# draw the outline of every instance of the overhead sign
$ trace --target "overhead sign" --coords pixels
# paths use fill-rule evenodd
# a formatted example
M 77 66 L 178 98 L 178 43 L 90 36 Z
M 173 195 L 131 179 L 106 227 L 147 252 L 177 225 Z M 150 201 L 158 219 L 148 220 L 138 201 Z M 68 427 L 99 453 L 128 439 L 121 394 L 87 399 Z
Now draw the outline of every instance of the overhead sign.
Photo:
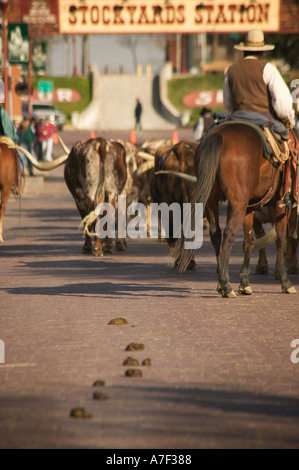
M 214 90 L 212 91 L 199 91 L 191 93 L 187 95 L 183 98 L 183 105 L 190 107 L 219 106 L 223 105 L 223 90 Z
M 280 0 L 273 0 L 269 1 L 263 0 L 214 0 L 206 2 L 200 2 L 196 0 L 172 0 L 168 3 L 164 0 L 83 0 L 58 0 L 59 16 L 59 29 L 61 34 L 120 34 L 197 33 L 244 33 L 251 29 L 258 28 L 266 32 L 274 32 L 279 31 L 280 23 Z
M 29 60 L 29 44 L 28 25 L 24 23 L 8 23 L 8 59 L 9 63 L 14 64 L 28 64 Z

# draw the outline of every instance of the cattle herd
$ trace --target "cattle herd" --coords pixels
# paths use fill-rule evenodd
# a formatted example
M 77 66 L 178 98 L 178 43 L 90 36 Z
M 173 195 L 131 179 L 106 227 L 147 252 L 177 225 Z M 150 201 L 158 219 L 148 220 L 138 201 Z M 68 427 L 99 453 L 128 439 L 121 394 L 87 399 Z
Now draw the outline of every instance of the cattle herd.
M 170 140 L 148 140 L 138 147 L 127 140 L 114 139 L 108 140 L 101 137 L 93 139 L 81 140 L 69 150 L 59 137 L 66 154 L 50 163 L 37 162 L 23 147 L 23 152 L 36 168 L 43 171 L 49 171 L 64 163 L 64 174 L 65 182 L 74 199 L 75 203 L 85 227 L 85 239 L 82 252 L 102 256 L 113 251 L 113 240 L 107 237 L 102 239 L 95 235 L 94 229 L 98 216 L 90 217 L 99 203 L 108 202 L 117 209 L 118 195 L 126 195 L 127 203 L 138 201 L 149 207 L 150 202 L 171 204 L 175 202 L 181 205 L 192 201 L 192 194 L 196 180 L 194 158 L 198 142 L 183 140 L 175 144 Z M 21 173 L 17 151 L 21 149 L 1 137 L 0 144 L 0 188 L 1 194 L 0 217 L 0 241 L 3 242 L 2 230 L 3 218 L 6 204 L 11 193 L 21 194 Z M 297 212 L 295 208 L 292 212 L 288 226 L 288 253 L 289 272 L 298 274 L 298 262 L 297 257 L 298 235 Z M 255 219 L 254 227 L 257 239 L 263 235 L 263 223 L 272 221 L 271 209 L 265 207 Z M 267 261 L 264 247 L 259 245 L 260 255 L 257 272 L 267 273 Z M 173 237 L 172 215 L 169 211 L 169 237 L 166 239 L 170 255 L 176 239 Z M 115 249 L 122 251 L 126 249 L 126 238 L 115 238 Z M 196 269 L 195 261 L 193 257 L 186 269 Z

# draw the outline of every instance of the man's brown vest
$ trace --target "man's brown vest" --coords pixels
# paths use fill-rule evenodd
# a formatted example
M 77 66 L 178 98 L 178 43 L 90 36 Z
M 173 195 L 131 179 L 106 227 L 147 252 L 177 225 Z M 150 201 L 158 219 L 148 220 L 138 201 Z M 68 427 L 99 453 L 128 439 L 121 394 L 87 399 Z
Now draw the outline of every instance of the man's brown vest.
M 231 95 L 231 102 L 233 111 L 242 110 L 253 111 L 261 113 L 273 113 L 267 87 L 263 80 L 263 72 L 266 62 L 261 60 L 251 59 L 243 59 L 230 67 L 228 71 L 228 83 Z

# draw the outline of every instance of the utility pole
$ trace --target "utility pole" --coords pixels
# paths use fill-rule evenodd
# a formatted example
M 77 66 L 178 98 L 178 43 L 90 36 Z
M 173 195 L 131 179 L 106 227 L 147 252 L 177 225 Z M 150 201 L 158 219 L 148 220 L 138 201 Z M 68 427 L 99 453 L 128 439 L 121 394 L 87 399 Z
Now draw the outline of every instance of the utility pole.
M 0 0 L 0 6 L 2 13 L 2 24 L 3 46 L 3 65 L 4 87 L 4 107 L 5 111 L 9 114 L 9 82 L 8 69 L 7 46 L 7 14 L 8 0 Z

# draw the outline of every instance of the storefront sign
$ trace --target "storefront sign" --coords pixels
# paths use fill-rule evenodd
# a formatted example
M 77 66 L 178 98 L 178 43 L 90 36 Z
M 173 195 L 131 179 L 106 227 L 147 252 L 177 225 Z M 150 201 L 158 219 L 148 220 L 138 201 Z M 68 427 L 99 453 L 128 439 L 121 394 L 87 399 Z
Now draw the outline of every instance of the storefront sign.
M 29 46 L 28 25 L 24 23 L 8 23 L 8 59 L 9 63 L 14 64 L 28 64 L 29 58 Z
M 35 40 L 37 36 L 49 35 L 58 33 L 58 14 L 57 10 L 58 0 L 19 0 L 20 3 L 22 20 L 23 22 L 28 24 L 29 31 L 30 37 L 34 36 Z
M 265 1 L 261 0 L 252 1 L 236 0 L 214 0 L 201 3 L 197 0 L 172 0 L 168 2 L 161 0 L 128 0 L 124 2 L 115 0 L 86 0 L 82 2 L 78 0 L 58 0 L 60 33 L 69 34 L 134 34 L 142 33 L 147 34 L 170 33 L 242 33 L 254 28 L 259 28 L 266 32 L 275 32 L 279 30 L 280 22 L 280 0 Z
M 52 81 L 39 81 L 37 87 L 37 89 L 38 99 L 42 101 L 52 101 L 53 97 L 54 86 Z
M 38 90 L 34 89 L 33 92 L 33 99 L 36 100 L 50 102 L 48 101 L 61 102 L 73 102 L 81 100 L 81 95 L 77 90 L 68 88 L 48 89 L 40 87 Z
M 47 60 L 47 47 L 46 42 L 39 42 L 41 43 L 37 43 L 32 46 L 32 63 L 33 71 L 36 72 L 46 72 Z

